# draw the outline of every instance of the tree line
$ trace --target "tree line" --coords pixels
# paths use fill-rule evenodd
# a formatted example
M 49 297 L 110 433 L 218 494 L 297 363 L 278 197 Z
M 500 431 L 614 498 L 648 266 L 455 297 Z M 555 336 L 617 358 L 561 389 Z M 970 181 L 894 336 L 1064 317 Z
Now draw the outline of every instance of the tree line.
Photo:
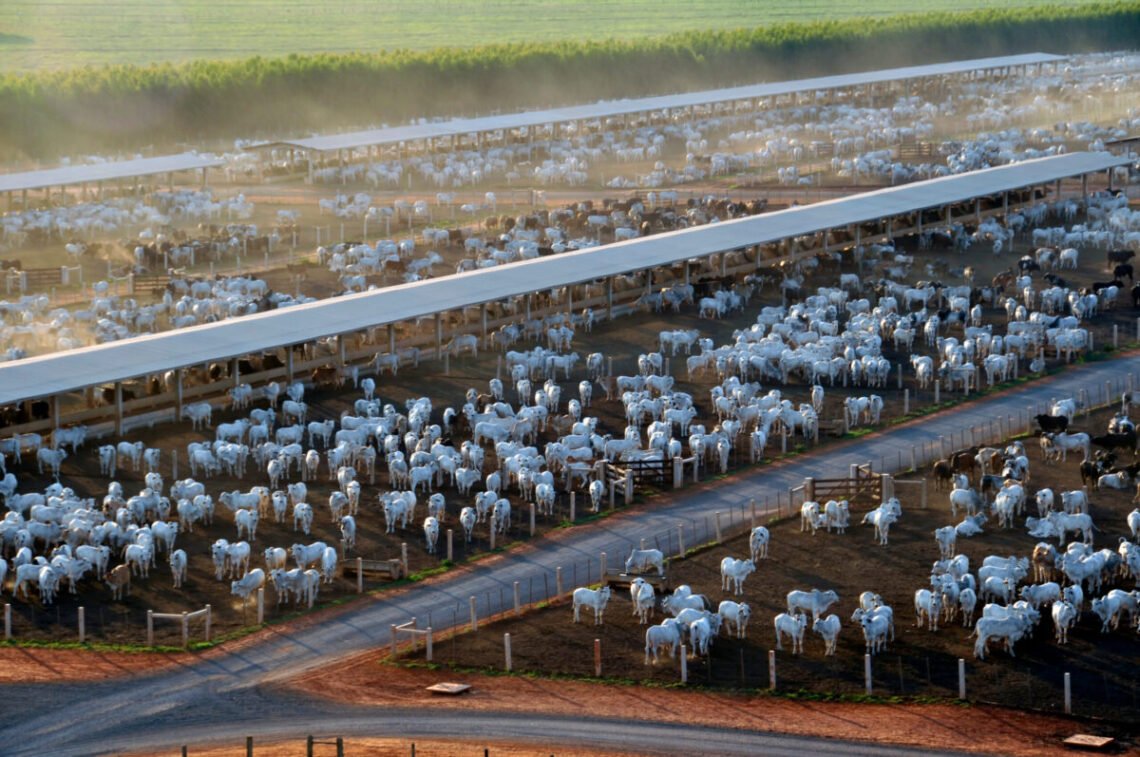
M 173 64 L 101 66 L 0 77 L 0 158 L 10 160 L 137 148 L 147 144 L 166 151 L 183 142 L 198 145 L 241 137 L 291 136 L 385 123 L 396 124 L 418 117 L 473 115 L 742 84 L 1034 51 L 1063 53 L 1134 48 L 1140 36 L 1140 0 L 1115 0 L 1091 5 L 988 10 L 785 24 L 738 30 L 683 33 L 648 39 L 498 45 L 413 52 L 402 50 L 372 53 L 296 55 Z

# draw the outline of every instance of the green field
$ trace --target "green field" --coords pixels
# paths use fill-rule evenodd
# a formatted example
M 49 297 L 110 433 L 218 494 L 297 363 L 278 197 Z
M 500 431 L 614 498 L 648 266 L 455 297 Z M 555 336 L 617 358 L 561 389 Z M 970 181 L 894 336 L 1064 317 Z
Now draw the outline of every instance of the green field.
M 327 0 L 0 0 L 0 72 L 14 73 L 104 63 L 116 64 L 282 55 L 292 53 L 371 51 L 400 49 L 421 50 L 443 46 L 468 47 L 496 43 L 615 39 L 628 40 L 685 31 L 734 29 L 792 21 L 830 20 L 920 12 L 1043 6 L 1040 0 L 758 0 L 743 2 L 720 0 Z M 1065 0 L 1068 7 L 1090 4 L 1094 0 Z

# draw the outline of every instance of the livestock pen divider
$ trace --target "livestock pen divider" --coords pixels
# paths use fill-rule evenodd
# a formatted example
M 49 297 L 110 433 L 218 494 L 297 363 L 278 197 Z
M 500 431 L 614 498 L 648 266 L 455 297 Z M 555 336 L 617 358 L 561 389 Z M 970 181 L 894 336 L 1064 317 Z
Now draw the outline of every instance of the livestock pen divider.
M 182 648 L 189 648 L 189 624 L 192 619 L 205 618 L 204 636 L 205 641 L 209 643 L 212 620 L 212 612 L 211 605 L 207 604 L 203 609 L 193 612 L 171 613 L 156 613 L 151 610 L 147 610 L 147 646 L 154 646 L 154 620 L 171 620 L 180 621 L 182 634 Z

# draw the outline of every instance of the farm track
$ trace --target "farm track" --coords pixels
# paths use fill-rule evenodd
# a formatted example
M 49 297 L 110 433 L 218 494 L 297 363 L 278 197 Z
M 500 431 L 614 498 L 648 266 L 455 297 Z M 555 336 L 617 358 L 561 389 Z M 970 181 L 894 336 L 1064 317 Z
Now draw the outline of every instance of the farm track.
M 565 532 L 543 542 L 540 549 L 529 548 L 477 563 L 439 579 L 311 617 L 296 624 L 267 630 L 240 643 L 207 652 L 190 665 L 144 677 L 73 686 L 9 685 L 0 687 L 4 701 L 35 703 L 32 707 L 7 707 L 0 716 L 0 741 L 6 754 L 79 754 L 149 748 L 259 734 L 280 737 L 320 730 L 345 733 L 447 733 L 503 739 L 557 741 L 564 733 L 566 742 L 667 752 L 707 751 L 710 740 L 695 748 L 675 727 L 591 720 L 588 725 L 564 719 L 481 715 L 477 725 L 458 716 L 407 715 L 390 709 L 366 709 L 346 715 L 344 707 L 274 691 L 286 680 L 342 656 L 379 647 L 388 641 L 388 626 L 486 593 L 493 613 L 507 608 L 494 606 L 492 593 L 534 574 L 595 557 L 602 551 L 618 556 L 643 537 L 650 539 L 686 520 L 692 522 L 718 510 L 728 510 L 753 497 L 761 503 L 810 476 L 846 475 L 850 464 L 895 459 L 899 452 L 1005 415 L 1014 415 L 1037 402 L 1099 386 L 1140 367 L 1140 356 L 1132 353 L 1115 360 L 1073 367 L 1058 376 L 882 432 L 830 447 L 826 456 L 807 454 L 736 478 L 696 487 L 669 504 L 614 516 L 595 525 Z M 754 732 L 711 729 L 705 737 L 725 740 L 718 753 L 817 751 L 823 748 Z M 863 753 L 877 748 L 869 745 L 826 742 L 826 746 Z M 769 746 L 756 739 L 776 738 Z M 439 717 L 430 723 L 418 717 Z

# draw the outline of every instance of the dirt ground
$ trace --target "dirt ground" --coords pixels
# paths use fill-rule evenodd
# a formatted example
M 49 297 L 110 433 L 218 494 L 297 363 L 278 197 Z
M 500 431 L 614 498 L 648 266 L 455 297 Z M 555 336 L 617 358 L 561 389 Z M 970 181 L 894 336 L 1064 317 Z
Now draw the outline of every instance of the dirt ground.
M 586 712 L 604 712 L 605 717 L 645 719 L 650 716 L 671 723 L 682 717 L 686 723 L 934 748 L 1011 755 L 1038 755 L 1057 751 L 1060 740 L 1077 732 L 1095 732 L 1120 738 L 1131 753 L 1137 751 L 1127 732 L 1119 728 L 993 706 L 964 707 L 954 704 L 876 704 L 831 702 L 701 689 L 697 691 L 515 676 L 505 678 L 466 672 L 403 669 L 376 663 L 373 655 L 357 656 L 293 682 L 298 689 L 321 697 L 337 691 L 336 700 L 356 704 L 398 704 L 402 706 L 577 715 Z M 471 684 L 472 691 L 455 699 L 434 697 L 423 689 L 442 680 Z M 552 749 L 555 754 L 591 754 L 574 749 Z
M 95 640 L 137 644 L 145 638 L 146 610 L 178 613 L 212 605 L 215 634 L 228 634 L 254 622 L 252 611 L 230 596 L 227 583 L 214 581 L 208 547 L 216 538 L 236 539 L 230 516 L 221 505 L 214 526 L 179 536 L 178 545 L 190 556 L 189 579 L 182 592 L 170 588 L 168 568 L 161 562 L 148 579 L 137 580 L 129 599 L 112 604 L 108 590 L 87 579 L 76 597 L 63 593 L 51 608 L 17 599 L 13 604 L 15 638 L 75 639 L 78 607 L 86 606 L 88 635 Z M 733 330 L 749 325 L 762 305 L 778 304 L 778 295 L 770 289 L 761 293 L 742 314 L 723 320 L 700 319 L 688 307 L 680 313 L 644 313 L 622 318 L 619 325 L 600 324 L 592 334 L 578 332 L 573 348 L 582 355 L 597 351 L 613 357 L 615 375 L 636 373 L 636 355 L 655 349 L 659 330 L 693 327 L 719 344 L 731 342 Z M 426 359 L 418 369 L 403 369 L 397 378 L 384 377 L 378 382 L 381 399 L 402 405 L 405 400 L 427 394 L 432 399 L 437 423 L 444 406 L 461 406 L 465 389 L 472 386 L 483 392 L 496 367 L 496 355 L 483 352 L 478 358 L 464 357 L 453 361 L 447 376 L 438 362 Z M 446 552 L 428 555 L 416 519 L 404 533 L 385 534 L 376 494 L 387 488 L 387 470 L 378 465 L 376 483 L 364 486 L 356 550 L 348 558 L 387 559 L 399 556 L 401 542 L 408 543 L 410 571 L 436 567 Z M 263 519 L 254 545 L 254 565 L 261 565 L 260 553 L 267 546 L 287 547 L 300 540 L 336 544 L 339 538 L 324 506 L 332 487 L 324 475 L 318 482 L 310 482 L 309 500 L 317 507 L 313 535 L 306 540 L 292 530 L 291 522 L 279 525 Z M 179 478 L 187 477 L 185 447 L 189 442 L 212 438 L 212 433 L 193 432 L 183 423 L 133 431 L 125 438 L 163 449 L 161 470 L 168 484 L 172 481 L 172 450 L 180 450 Z M 102 499 L 108 480 L 99 473 L 95 442 L 91 443 L 64 463 L 61 481 L 81 495 Z M 875 392 L 884 396 L 884 419 L 902 415 L 902 395 L 893 376 L 887 389 L 827 389 L 823 420 L 839 422 L 843 396 Z M 692 393 L 699 413 L 697 420 L 711 427 L 715 422 L 708 399 L 712 376 L 687 379 L 680 354 L 670 360 L 677 390 Z M 470 501 L 445 488 L 449 510 L 443 527 L 456 529 L 454 558 L 460 561 L 490 548 L 486 526 L 480 523 L 471 546 L 463 543 L 456 520 L 459 510 Z M 335 418 L 350 408 L 356 395 L 350 392 L 309 392 L 310 419 Z M 619 400 L 607 401 L 596 387 L 595 402 L 587 411 L 599 418 L 598 432 L 621 436 L 625 421 Z M 207 482 L 211 495 L 268 482 L 263 474 L 251 471 L 244 480 L 219 477 Z M 34 465 L 28 460 L 15 468 L 23 491 L 41 490 L 51 479 L 37 474 Z M 341 577 L 321 588 L 321 604 L 355 594 L 355 580 Z M 569 496 L 562 492 L 553 518 L 537 517 L 536 531 L 539 536 L 569 517 Z M 512 493 L 515 525 L 507 541 L 527 538 L 527 504 Z M 933 402 L 932 390 L 919 390 L 907 369 L 903 384 L 910 393 L 912 409 Z M 988 256 L 966 255 L 984 277 L 1009 261 Z M 157 643 L 180 644 L 178 623 L 156 623 Z M 1122 323 L 1136 315 L 1130 308 L 1119 308 L 1114 315 L 1099 317 L 1096 330 L 1103 345 L 1108 321 L 1114 317 Z M 568 380 L 560 379 L 564 401 L 576 395 L 576 383 L 587 376 L 581 363 Z M 809 401 L 809 386 L 795 383 L 781 388 L 783 396 L 797 403 Z M 130 495 L 142 487 L 141 474 L 122 470 L 116 476 Z M 268 618 L 277 620 L 293 610 L 276 607 L 272 591 L 267 591 Z M 742 443 L 729 463 L 733 468 L 747 464 L 747 443 Z M 999 332 L 1004 313 L 989 311 L 986 316 Z M 1088 261 L 1078 274 L 1092 279 L 1098 275 Z M 895 364 L 906 358 L 887 346 L 884 352 Z M 773 440 L 766 449 L 768 458 L 780 453 L 779 441 Z M 579 493 L 577 513 L 581 518 L 586 512 L 585 497 Z M 215 412 L 214 423 L 231 420 L 235 414 Z M 192 640 L 202 639 L 201 625 L 192 628 Z M 791 440 L 789 450 L 804 448 L 801 440 Z M 552 429 L 540 441 L 555 439 Z M 514 392 L 507 388 L 508 399 L 515 400 Z M 380 585 L 366 580 L 369 589 Z M 934 253 L 919 253 L 933 259 Z
M 943 625 L 935 633 L 914 627 L 913 592 L 926 585 L 931 563 L 939 556 L 932 530 L 952 522 L 945 492 L 935 492 L 931 483 L 928 509 L 921 509 L 917 492 L 901 486 L 896 491 L 903 504 L 903 518 L 891 528 L 889 547 L 874 545 L 870 527 L 858 523 L 869 506 L 853 507 L 852 525 L 847 534 L 801 533 L 798 516 L 772 524 L 770 556 L 746 582 L 744 599 L 753 609 L 747 640 L 719 638 L 708 659 L 689 661 L 690 681 L 727 688 L 767 688 L 768 680 L 767 654 L 774 646 L 771 618 L 784 610 L 785 596 L 792 589 L 834 589 L 840 604 L 830 609 L 844 622 L 836 657 L 824 657 L 822 640 L 808 630 L 804 655 L 776 652 L 779 690 L 856 694 L 864 690 L 863 664 L 864 644 L 860 629 L 849 621 L 860 591 L 873 590 L 895 609 L 897 638 L 873 660 L 874 691 L 884 695 L 957 696 L 957 659 L 966 659 L 968 694 L 971 700 L 1052 711 L 1062 709 L 1062 672 L 1071 672 L 1075 713 L 1127 719 L 1138 709 L 1133 665 L 1140 641 L 1129 627 L 1103 636 L 1098 621 L 1088 608 L 1064 647 L 1055 644 L 1047 610 L 1033 640 L 1017 645 L 1015 659 L 993 649 L 984 661 L 974 660 L 971 631 L 958 621 Z M 514 669 L 558 675 L 592 676 L 594 638 L 601 639 L 603 672 L 607 678 L 668 684 L 679 680 L 679 663 L 666 660 L 648 667 L 643 663 L 644 630 L 630 613 L 627 592 L 617 591 L 605 615 L 605 626 L 572 623 L 569 603 L 536 610 L 436 643 L 436 661 L 465 668 L 496 669 L 503 665 L 503 633 L 510 632 Z M 688 583 L 715 604 L 733 596 L 720 590 L 719 562 L 724 556 L 748 557 L 747 533 L 687 559 L 670 563 L 670 584 Z M 1015 529 L 1000 529 L 992 518 L 980 537 L 958 540 L 957 551 L 968 556 L 974 572 L 986 555 L 1028 555 L 1039 540 L 1027 535 L 1020 519 Z M 1103 532 L 1095 538 L 1098 546 L 1114 548 L 1132 507 L 1132 491 L 1101 491 L 1091 495 L 1091 515 Z M 1063 464 L 1044 465 L 1032 444 L 1030 493 L 1048 486 L 1056 492 L 1080 488 L 1077 454 Z M 1073 425 L 1081 430 L 1102 433 L 1111 411 L 1099 411 Z M 1115 584 L 1128 591 L 1136 586 L 1133 578 Z

